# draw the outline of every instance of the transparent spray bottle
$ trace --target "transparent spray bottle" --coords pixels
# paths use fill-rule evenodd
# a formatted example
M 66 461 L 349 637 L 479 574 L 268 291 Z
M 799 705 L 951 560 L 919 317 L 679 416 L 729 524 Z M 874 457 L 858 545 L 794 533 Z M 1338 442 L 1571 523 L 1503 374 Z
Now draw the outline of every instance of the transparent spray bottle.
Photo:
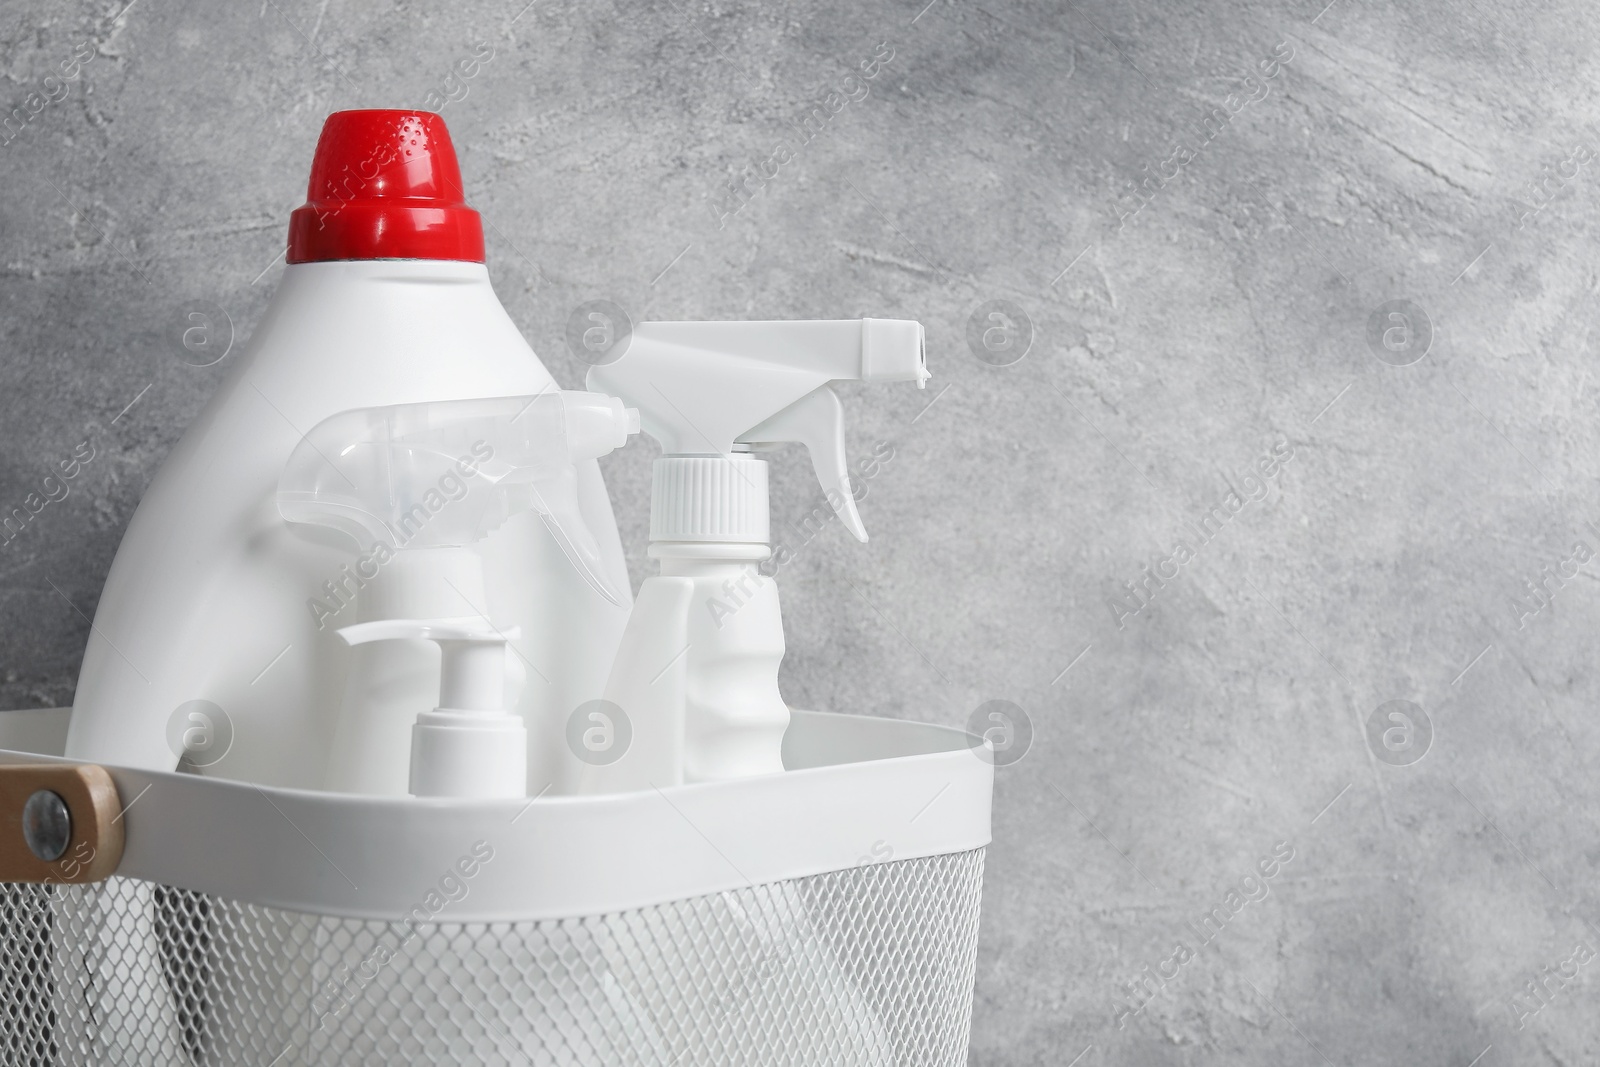
M 422 403 L 346 411 L 317 424 L 293 451 L 280 479 L 277 505 L 286 522 L 353 538 L 362 554 L 355 565 L 365 584 L 357 601 L 363 620 L 338 631 L 348 644 L 398 660 L 383 671 L 354 671 L 329 754 L 329 787 L 354 792 L 405 793 L 422 796 L 497 797 L 525 796 L 527 737 L 515 703 L 527 670 L 506 648 L 519 634 L 498 629 L 482 611 L 486 590 L 477 543 L 516 514 L 531 510 L 540 514 L 572 566 L 608 601 L 620 599 L 604 575 L 600 551 L 578 508 L 576 465 L 611 452 L 638 430 L 638 415 L 613 397 L 551 389 L 539 395 Z M 362 686 L 360 680 L 378 676 L 407 680 L 404 685 Z M 426 641 L 439 646 L 437 672 Z
M 350 676 L 408 678 L 408 685 L 377 688 L 356 682 L 347 690 L 329 761 L 333 786 L 358 791 L 394 792 L 399 782 L 415 797 L 500 798 L 525 796 L 527 739 L 516 698 L 529 666 L 507 653 L 516 635 L 474 609 L 486 593 L 478 543 L 512 517 L 530 510 L 540 515 L 575 570 L 602 596 L 617 601 L 579 507 L 577 466 L 611 452 L 639 429 L 638 413 L 610 396 L 552 390 L 537 395 L 425 403 L 346 411 L 317 424 L 294 451 L 281 476 L 277 499 L 281 516 L 308 537 L 332 533 L 355 541 L 362 554 L 361 621 L 338 630 L 354 655 L 382 655 L 392 660 Z M 592 1011 L 579 1017 L 561 997 L 502 1003 L 503 989 L 484 990 L 457 960 L 407 954 L 402 942 L 388 967 L 375 968 L 360 996 L 343 996 L 341 985 L 286 972 L 286 998 L 324 1019 L 297 1063 L 373 1062 L 394 1055 L 382 1020 L 371 1014 L 386 996 L 400 996 L 411 983 L 464 1000 L 462 1027 L 446 1024 L 435 1037 L 478 1062 L 494 1061 L 502 1052 L 498 1035 L 483 1036 L 470 1024 L 476 1013 L 493 1019 L 521 1013 L 536 1033 L 583 1027 L 631 1035 L 647 1048 L 655 1032 L 639 1008 L 618 993 L 609 973 L 578 977 L 593 984 Z M 334 940 L 337 924 L 307 916 L 311 940 Z M 428 1049 L 401 1047 L 402 1058 L 419 1063 Z M 537 960 L 511 960 L 529 974 L 539 973 Z

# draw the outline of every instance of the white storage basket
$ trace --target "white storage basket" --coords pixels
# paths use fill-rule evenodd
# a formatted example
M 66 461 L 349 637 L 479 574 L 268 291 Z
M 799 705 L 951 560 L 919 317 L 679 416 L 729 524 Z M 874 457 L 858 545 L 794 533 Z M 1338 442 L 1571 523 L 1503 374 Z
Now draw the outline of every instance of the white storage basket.
M 115 874 L 91 885 L 0 883 L 0 1062 L 9 1065 L 349 1065 L 353 1064 L 962 1065 L 966 1060 L 992 771 L 982 743 L 958 731 L 912 723 L 796 711 L 785 744 L 785 775 L 616 796 L 479 802 L 367 798 L 257 787 L 210 778 L 109 768 L 124 813 L 125 846 Z M 50 725 L 41 719 L 1 733 L 0 765 L 45 763 Z

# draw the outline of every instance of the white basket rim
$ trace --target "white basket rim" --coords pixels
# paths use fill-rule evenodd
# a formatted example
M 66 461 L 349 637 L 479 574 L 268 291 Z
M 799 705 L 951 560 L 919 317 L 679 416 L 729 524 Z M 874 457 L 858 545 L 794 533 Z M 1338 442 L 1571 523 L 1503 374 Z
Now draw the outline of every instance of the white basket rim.
M 989 843 L 993 769 L 986 742 L 960 730 L 924 723 L 796 709 L 785 739 L 785 774 L 616 795 L 479 801 L 370 797 L 260 786 L 193 775 L 109 767 L 125 808 L 126 846 L 117 874 L 285 910 L 351 918 L 456 923 L 548 920 L 597 915 L 874 863 L 966 851 Z M 0 748 L 0 764 L 54 761 L 52 756 Z

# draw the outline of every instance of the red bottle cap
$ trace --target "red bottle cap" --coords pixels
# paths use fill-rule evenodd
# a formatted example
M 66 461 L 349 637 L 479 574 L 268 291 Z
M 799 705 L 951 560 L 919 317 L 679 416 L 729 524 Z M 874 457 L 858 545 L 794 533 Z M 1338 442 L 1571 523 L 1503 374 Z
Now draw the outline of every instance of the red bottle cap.
M 359 110 L 332 113 L 325 122 L 312 163 L 306 204 L 291 212 L 287 263 L 371 259 L 428 259 L 484 262 L 484 246 L 480 216 L 465 203 L 457 158 L 444 120 L 435 113 L 401 110 Z

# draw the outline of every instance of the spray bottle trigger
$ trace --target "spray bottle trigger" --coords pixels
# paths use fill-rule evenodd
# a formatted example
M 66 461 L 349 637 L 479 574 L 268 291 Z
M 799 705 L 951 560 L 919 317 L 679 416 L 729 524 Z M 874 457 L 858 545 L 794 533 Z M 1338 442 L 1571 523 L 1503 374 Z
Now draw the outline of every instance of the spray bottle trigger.
M 855 503 L 845 453 L 843 407 L 836 393 L 827 385 L 822 385 L 736 439 L 757 448 L 790 442 L 803 444 L 811 455 L 814 471 L 827 499 L 849 532 L 861 542 L 866 542 L 868 537 Z
M 582 515 L 577 489 L 576 470 L 569 466 L 530 486 L 534 506 L 570 564 L 590 586 L 612 604 L 620 606 L 621 602 L 613 586 L 606 577 L 600 549 Z

